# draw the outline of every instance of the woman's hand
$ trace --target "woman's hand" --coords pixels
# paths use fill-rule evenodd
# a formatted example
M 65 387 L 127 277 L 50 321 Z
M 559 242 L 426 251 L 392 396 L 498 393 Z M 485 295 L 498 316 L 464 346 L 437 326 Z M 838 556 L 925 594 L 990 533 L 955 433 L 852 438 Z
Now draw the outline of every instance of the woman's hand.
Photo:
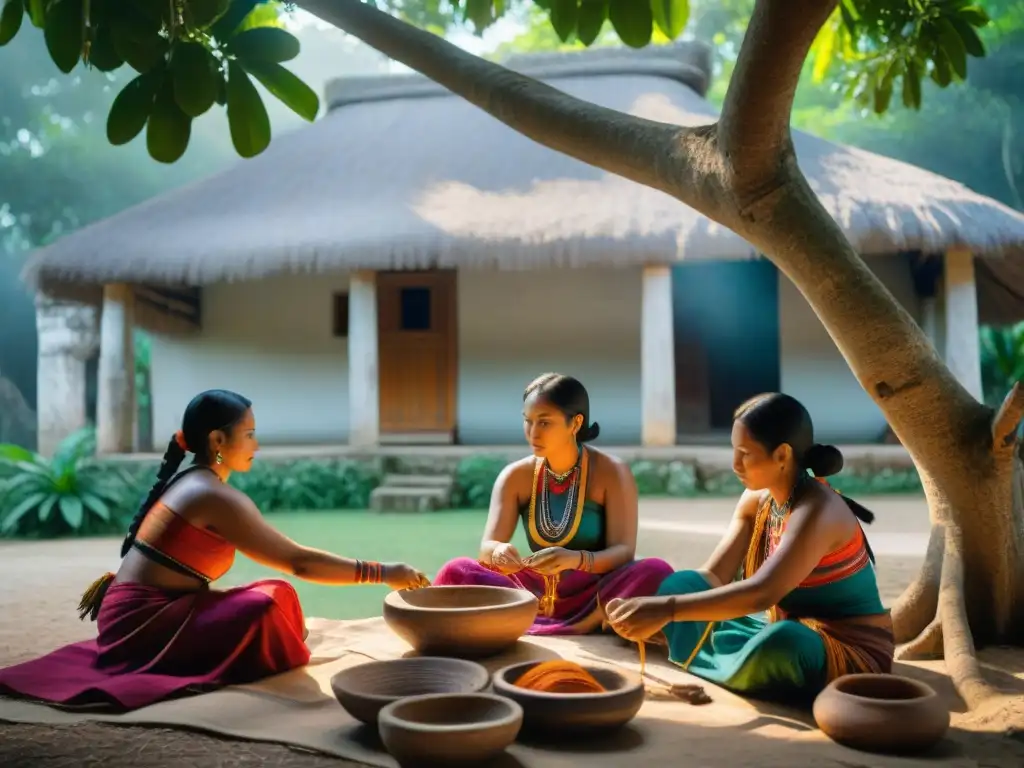
M 617 599 L 609 601 L 605 607 L 608 622 L 615 632 L 623 638 L 634 642 L 645 641 L 660 631 L 673 620 L 674 602 L 671 598 L 659 597 L 643 597 L 645 598 Z
M 490 564 L 504 574 L 508 574 L 518 572 L 524 568 L 524 563 L 520 555 L 514 546 L 509 543 L 502 543 L 493 548 L 490 558 Z
M 400 563 L 385 564 L 383 568 L 384 583 L 395 590 L 412 589 L 431 586 L 430 580 L 421 572 L 408 564 Z
M 526 567 L 545 575 L 555 575 L 564 571 L 575 569 L 579 566 L 581 558 L 580 552 L 558 547 L 550 547 L 538 551 L 526 558 L 523 562 Z

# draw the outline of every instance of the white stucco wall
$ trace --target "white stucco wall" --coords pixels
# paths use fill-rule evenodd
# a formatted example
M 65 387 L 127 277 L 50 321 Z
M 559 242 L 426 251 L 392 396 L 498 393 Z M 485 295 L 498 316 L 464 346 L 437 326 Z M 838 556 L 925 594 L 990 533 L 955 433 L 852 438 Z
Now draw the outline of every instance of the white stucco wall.
M 856 379 L 825 329 L 806 301 L 789 279 L 779 273 L 779 302 L 781 349 L 781 389 L 804 403 L 813 418 L 817 440 L 821 441 L 855 443 L 877 441 L 887 425 L 881 412 Z M 919 300 L 915 295 L 910 271 L 904 259 L 895 256 L 868 259 L 868 264 L 899 302 L 920 322 Z
M 600 424 L 602 434 L 597 444 L 639 444 L 641 423 L 640 376 L 641 269 L 546 270 L 533 272 L 463 271 L 459 273 L 459 370 L 457 405 L 460 442 L 467 444 L 517 444 L 522 442 L 522 391 L 538 375 L 551 370 L 572 375 L 584 382 L 590 395 L 591 418 Z
M 253 400 L 259 438 L 268 444 L 304 444 L 342 442 L 348 438 L 347 341 L 333 337 L 333 293 L 347 291 L 348 279 L 344 273 L 312 276 L 289 276 L 251 282 L 210 286 L 204 290 L 202 333 L 187 337 L 153 336 L 152 349 L 153 424 L 157 450 L 177 429 L 185 406 L 196 393 L 209 388 L 232 389 Z

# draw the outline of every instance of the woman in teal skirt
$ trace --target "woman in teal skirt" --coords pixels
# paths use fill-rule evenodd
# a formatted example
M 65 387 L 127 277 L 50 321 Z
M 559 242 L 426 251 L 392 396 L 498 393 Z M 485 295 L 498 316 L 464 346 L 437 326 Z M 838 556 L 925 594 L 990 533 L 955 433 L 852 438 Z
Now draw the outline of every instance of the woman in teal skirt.
M 892 667 L 894 648 L 891 620 L 880 599 L 871 551 L 860 523 L 873 521 L 872 513 L 830 488 L 822 479 L 841 470 L 843 458 L 837 448 L 814 443 L 812 422 L 804 406 L 788 395 L 773 393 L 755 397 L 736 410 L 732 436 L 734 471 L 745 487 L 728 532 L 702 569 L 676 572 L 663 582 L 656 596 L 613 601 L 606 606 L 610 624 L 621 637 L 642 643 L 662 633 L 672 661 L 703 678 L 741 694 L 762 698 L 786 699 L 814 697 L 830 680 L 854 672 L 889 673 Z

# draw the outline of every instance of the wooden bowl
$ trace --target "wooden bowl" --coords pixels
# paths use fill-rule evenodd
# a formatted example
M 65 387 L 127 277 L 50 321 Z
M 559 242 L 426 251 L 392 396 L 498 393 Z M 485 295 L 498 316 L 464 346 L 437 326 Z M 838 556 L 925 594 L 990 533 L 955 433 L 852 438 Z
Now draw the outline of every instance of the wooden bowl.
M 634 718 L 644 702 L 645 694 L 644 686 L 638 675 L 628 677 L 617 670 L 601 666 L 581 665 L 606 688 L 607 692 L 574 694 L 533 691 L 514 685 L 517 679 L 541 662 L 529 661 L 511 665 L 498 670 L 492 677 L 493 691 L 518 703 L 523 708 L 523 731 L 532 735 L 548 735 L 572 733 L 606 732 L 624 726 Z
M 389 593 L 384 600 L 383 615 L 388 627 L 423 655 L 481 658 L 498 654 L 513 646 L 526 632 L 535 620 L 538 608 L 538 599 L 527 590 L 488 586 L 437 586 Z
M 897 675 L 875 674 L 854 674 L 837 678 L 819 694 L 813 705 L 814 718 L 821 730 L 834 741 L 855 749 L 871 752 L 909 753 L 923 751 L 933 746 L 944 737 L 950 724 L 950 713 L 933 689 L 920 681 Z
M 403 766 L 452 766 L 482 763 L 495 758 L 514 742 L 522 725 L 523 711 L 514 701 L 490 694 L 439 694 L 411 697 L 391 703 L 380 711 L 378 722 L 379 733 L 386 750 Z
M 484 667 L 473 662 L 457 659 L 430 657 L 413 657 L 401 659 L 371 662 L 348 668 L 332 676 L 330 683 L 335 696 L 343 708 L 359 721 L 369 725 L 376 725 L 379 712 L 385 706 L 404 697 L 443 693 L 478 693 L 490 685 L 490 675 Z

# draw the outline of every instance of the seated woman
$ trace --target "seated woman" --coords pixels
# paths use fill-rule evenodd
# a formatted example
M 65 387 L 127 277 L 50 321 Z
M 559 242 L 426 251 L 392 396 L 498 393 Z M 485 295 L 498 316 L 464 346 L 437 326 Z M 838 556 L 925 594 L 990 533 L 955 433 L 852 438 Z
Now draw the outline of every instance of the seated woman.
M 584 634 L 600 628 L 604 618 L 603 605 L 610 599 L 654 594 L 662 580 L 674 571 L 661 559 L 635 559 L 638 512 L 637 488 L 629 467 L 616 459 L 582 445 L 598 436 L 599 425 L 589 423 L 589 395 L 581 383 L 572 377 L 550 373 L 533 381 L 524 392 L 524 431 L 534 455 L 505 466 L 494 487 L 479 560 L 460 558 L 445 565 L 434 580 L 436 585 L 491 585 L 528 589 L 541 599 L 541 610 L 529 634 Z M 509 542 L 521 517 L 532 554 L 524 558 Z
M 737 409 L 733 429 L 734 471 L 747 489 L 741 497 L 729 530 L 702 570 L 677 572 L 663 582 L 657 596 L 616 602 L 608 607 L 610 625 L 623 637 L 640 642 L 663 630 L 671 659 L 698 676 L 735 691 L 760 698 L 810 699 L 835 677 L 855 672 L 890 673 L 895 649 L 890 616 L 881 603 L 871 551 L 858 518 L 870 524 L 873 514 L 815 479 L 837 473 L 842 467 L 842 456 L 835 447 L 814 444 L 812 422 L 804 406 L 788 395 L 773 393 L 755 397 Z
M 98 639 L 66 646 L 36 660 L 0 670 L 0 693 L 22 695 L 61 705 L 104 704 L 131 710 L 165 699 L 233 684 L 248 683 L 307 664 L 310 658 L 303 615 L 296 592 L 286 580 L 269 579 L 217 592 L 208 585 L 228 573 L 238 550 L 262 564 L 306 580 L 326 584 L 385 583 L 397 590 L 428 585 L 426 577 L 410 566 L 348 559 L 295 543 L 268 524 L 248 497 L 225 483 L 232 472 L 248 472 L 258 447 L 250 400 L 231 392 L 213 389 L 196 396 L 186 408 L 181 429 L 169 443 L 155 483 L 131 523 L 121 551 L 122 561 L 117 574 L 106 573 L 84 594 L 79 611 L 98 623 Z M 175 475 L 188 450 L 195 454 L 193 466 Z

